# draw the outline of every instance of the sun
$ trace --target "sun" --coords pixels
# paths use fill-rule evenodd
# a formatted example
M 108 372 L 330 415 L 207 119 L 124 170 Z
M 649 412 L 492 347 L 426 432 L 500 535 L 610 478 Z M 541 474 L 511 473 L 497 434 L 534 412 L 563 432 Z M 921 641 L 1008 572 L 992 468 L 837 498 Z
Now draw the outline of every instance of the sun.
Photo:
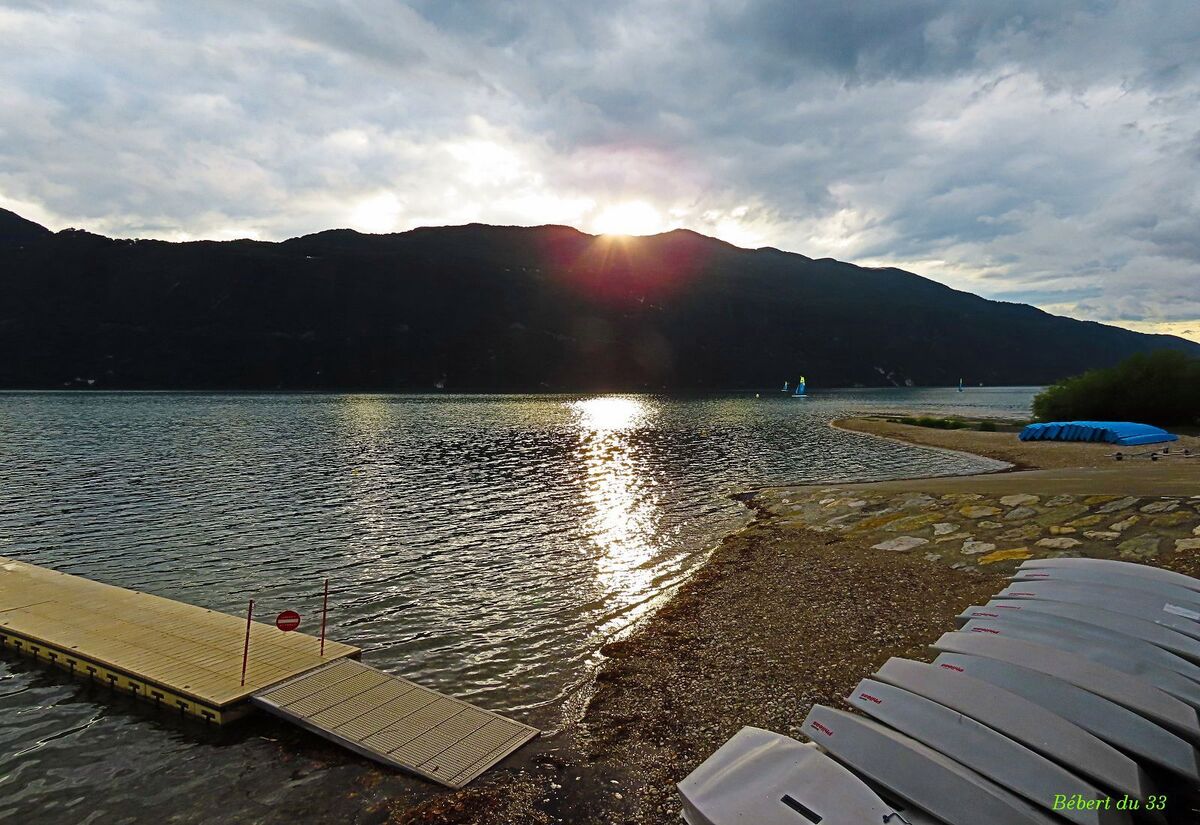
M 608 206 L 599 212 L 592 221 L 592 228 L 595 233 L 606 235 L 647 235 L 662 232 L 666 228 L 663 216 L 656 208 L 644 201 L 629 201 Z

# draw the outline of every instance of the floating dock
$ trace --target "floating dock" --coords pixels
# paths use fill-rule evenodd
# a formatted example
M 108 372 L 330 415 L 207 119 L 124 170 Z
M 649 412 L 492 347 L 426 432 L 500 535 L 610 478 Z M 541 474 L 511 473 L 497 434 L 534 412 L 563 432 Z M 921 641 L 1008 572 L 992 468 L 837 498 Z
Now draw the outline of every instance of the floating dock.
M 259 707 L 383 764 L 406 770 L 452 787 L 460 787 L 533 738 L 537 730 L 359 663 L 360 648 L 325 640 L 323 656 L 319 638 L 252 621 L 244 682 L 242 676 L 247 619 L 149 594 L 113 586 L 0 556 L 0 649 L 26 655 L 176 712 L 226 725 Z

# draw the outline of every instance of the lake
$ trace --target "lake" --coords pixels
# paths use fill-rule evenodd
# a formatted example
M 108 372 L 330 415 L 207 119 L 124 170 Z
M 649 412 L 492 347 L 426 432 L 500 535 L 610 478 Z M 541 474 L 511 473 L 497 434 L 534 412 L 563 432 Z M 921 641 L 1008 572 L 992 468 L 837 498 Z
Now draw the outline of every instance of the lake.
M 718 396 L 360 395 L 139 393 L 0 393 L 0 554 L 224 611 L 242 614 L 250 597 L 264 621 L 288 608 L 303 615 L 301 630 L 317 633 L 323 581 L 330 581 L 329 636 L 364 648 L 364 661 L 475 703 L 542 726 L 554 724 L 563 701 L 599 660 L 598 648 L 648 614 L 701 562 L 724 534 L 748 522 L 750 512 L 731 496 L 764 485 L 965 473 L 997 468 L 998 462 L 916 448 L 832 429 L 828 422 L 850 412 L 888 409 L 1024 417 L 1036 388 L 833 390 L 796 401 L 781 393 Z M 209 736 L 28 664 L 0 658 L 0 817 L 76 822 L 88 815 L 114 823 L 169 810 L 181 821 L 204 821 L 218 809 L 196 803 L 196 791 L 217 776 L 255 777 L 269 749 L 260 736 Z

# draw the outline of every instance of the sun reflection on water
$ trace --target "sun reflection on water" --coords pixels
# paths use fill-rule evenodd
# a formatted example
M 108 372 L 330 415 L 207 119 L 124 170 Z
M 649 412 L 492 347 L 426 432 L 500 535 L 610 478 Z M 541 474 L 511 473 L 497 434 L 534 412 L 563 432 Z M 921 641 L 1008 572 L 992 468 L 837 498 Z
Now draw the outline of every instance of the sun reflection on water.
M 570 403 L 579 428 L 579 445 L 576 451 L 585 468 L 584 493 L 588 514 L 584 527 L 595 551 L 596 580 L 604 600 L 614 608 L 634 608 L 619 618 L 619 625 L 626 625 L 650 607 L 649 600 L 654 593 L 653 562 L 658 554 L 657 537 L 661 515 L 655 480 L 638 447 L 638 432 L 652 425 L 656 412 L 652 400 L 625 396 L 603 396 Z M 615 617 L 600 628 L 603 633 Z

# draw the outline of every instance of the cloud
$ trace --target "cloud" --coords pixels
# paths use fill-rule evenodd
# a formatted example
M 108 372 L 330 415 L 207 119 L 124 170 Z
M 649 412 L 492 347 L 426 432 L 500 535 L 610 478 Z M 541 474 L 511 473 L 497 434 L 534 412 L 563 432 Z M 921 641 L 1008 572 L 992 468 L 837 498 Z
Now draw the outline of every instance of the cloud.
M 137 0 L 9 2 L 0 9 L 0 203 L 58 228 L 73 224 L 120 236 L 281 238 L 336 226 L 382 231 L 457 222 L 570 223 L 588 230 L 639 211 L 664 227 L 685 226 L 736 242 L 911 269 L 959 288 L 1077 316 L 1198 336 L 1200 305 L 1200 21 L 1192 0 L 1079 2 L 895 0 L 889 3 L 773 0 L 626 0 L 605 4 L 363 0 L 188 4 Z

